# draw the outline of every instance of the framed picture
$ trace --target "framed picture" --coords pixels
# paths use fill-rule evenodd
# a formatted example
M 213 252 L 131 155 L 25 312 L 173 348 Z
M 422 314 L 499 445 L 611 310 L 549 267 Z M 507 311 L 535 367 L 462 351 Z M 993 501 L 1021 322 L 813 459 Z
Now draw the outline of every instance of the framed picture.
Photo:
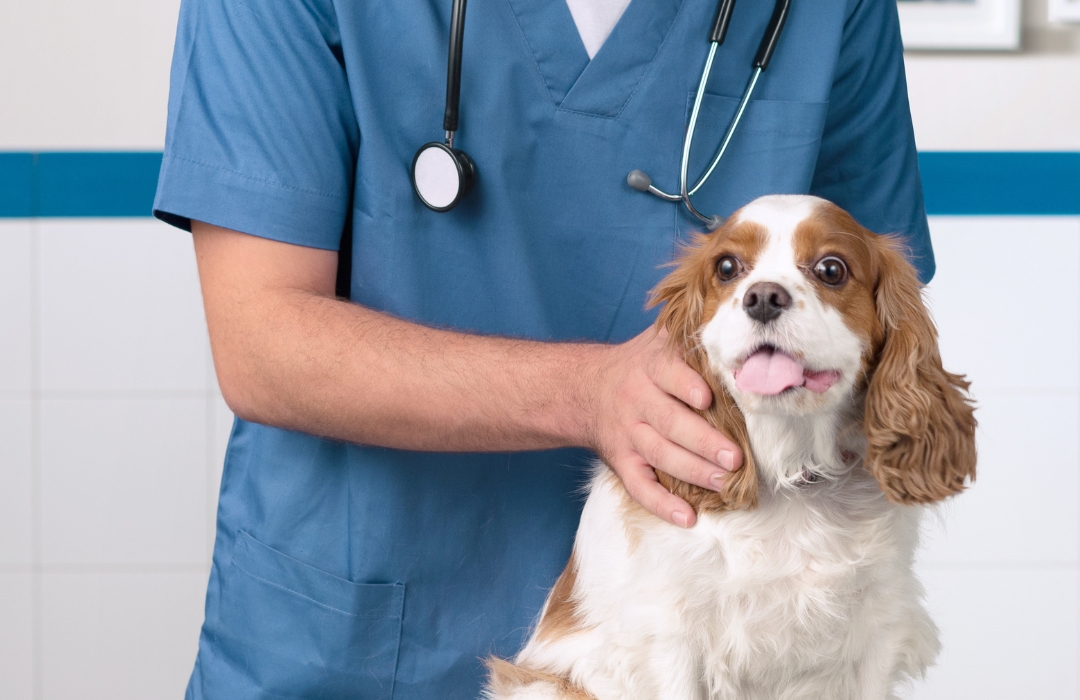
M 1080 0 L 1049 0 L 1049 20 L 1052 22 L 1065 22 L 1080 23 Z
M 902 36 L 905 49 L 928 50 L 1017 50 L 1020 46 L 1020 0 L 898 0 Z M 1080 0 L 1055 0 L 1062 3 L 1080 4 Z

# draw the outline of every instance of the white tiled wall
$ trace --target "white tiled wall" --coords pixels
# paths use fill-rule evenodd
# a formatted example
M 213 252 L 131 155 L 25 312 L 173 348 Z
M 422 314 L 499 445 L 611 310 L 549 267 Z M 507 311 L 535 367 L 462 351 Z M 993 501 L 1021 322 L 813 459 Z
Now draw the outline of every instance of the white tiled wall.
M 1025 698 L 1073 700 L 1078 697 L 1080 526 L 1080 219 L 1073 217 L 933 217 L 931 223 L 939 270 L 928 291 L 940 330 L 943 359 L 948 369 L 969 374 L 978 404 L 979 477 L 972 488 L 940 509 L 940 520 L 929 523 L 919 565 L 932 614 L 942 630 L 945 647 L 938 664 L 911 694 L 919 700 Z
M 0 365 L 0 610 L 0 699 L 9 700 L 180 698 L 194 657 L 210 552 L 220 470 L 232 418 L 217 392 L 207 347 L 189 235 L 150 220 L 0 222 L 0 312 L 5 332 Z M 938 666 L 908 693 L 917 700 L 1037 697 L 1041 700 L 1077 699 L 1080 526 L 1080 218 L 936 218 L 931 220 L 940 269 L 929 290 L 948 368 L 969 374 L 979 407 L 980 478 L 972 489 L 941 509 L 940 521 L 929 522 L 919 568 L 946 645 Z
M 0 696 L 14 700 L 23 700 L 33 697 L 33 682 L 34 670 L 32 641 L 34 637 L 33 611 L 34 605 L 33 577 L 29 572 L 3 573 L 4 569 L 0 567 Z
M 134 571 L 126 569 L 118 572 L 100 571 L 46 574 L 43 584 L 42 651 L 43 694 L 44 698 L 132 700 L 181 699 L 193 663 L 207 576 L 201 571 Z
M 0 304 L 0 327 L 3 331 L 4 342 L 0 343 L 0 397 L 25 395 L 31 389 L 31 340 L 32 332 L 31 275 L 33 253 L 32 248 L 32 226 L 29 221 L 0 219 L 0 298 L 6 303 Z
M 0 221 L 0 485 L 0 699 L 135 699 L 181 698 L 194 659 L 211 552 L 217 491 L 231 416 L 214 382 L 190 235 L 149 219 Z

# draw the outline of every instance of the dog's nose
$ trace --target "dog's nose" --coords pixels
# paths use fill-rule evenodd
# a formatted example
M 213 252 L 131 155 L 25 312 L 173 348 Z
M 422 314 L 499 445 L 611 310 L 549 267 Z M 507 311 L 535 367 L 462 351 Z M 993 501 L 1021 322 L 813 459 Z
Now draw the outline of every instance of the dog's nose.
M 791 296 L 783 286 L 772 282 L 759 282 L 750 286 L 743 297 L 743 307 L 747 314 L 752 318 L 762 323 L 766 323 L 776 318 L 786 309 L 792 305 Z

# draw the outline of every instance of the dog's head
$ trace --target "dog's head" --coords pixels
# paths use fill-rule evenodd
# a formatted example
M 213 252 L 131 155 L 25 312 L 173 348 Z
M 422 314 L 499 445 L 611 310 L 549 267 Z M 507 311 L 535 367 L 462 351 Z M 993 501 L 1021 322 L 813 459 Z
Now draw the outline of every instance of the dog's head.
M 900 503 L 926 503 L 957 493 L 975 473 L 974 417 L 963 377 L 946 372 L 941 364 L 935 327 L 922 301 L 918 279 L 896 240 L 869 232 L 836 205 L 810 196 L 771 196 L 758 199 L 737 212 L 714 234 L 700 236 L 684 252 L 673 272 L 653 291 L 653 302 L 665 304 L 657 321 L 712 387 L 716 401 L 705 414 L 716 425 L 740 443 L 747 458 L 744 469 L 732 474 L 719 497 L 726 508 L 750 507 L 756 503 L 757 479 L 743 414 L 777 414 L 796 418 L 826 411 L 861 410 L 866 443 L 865 464 L 890 500 Z

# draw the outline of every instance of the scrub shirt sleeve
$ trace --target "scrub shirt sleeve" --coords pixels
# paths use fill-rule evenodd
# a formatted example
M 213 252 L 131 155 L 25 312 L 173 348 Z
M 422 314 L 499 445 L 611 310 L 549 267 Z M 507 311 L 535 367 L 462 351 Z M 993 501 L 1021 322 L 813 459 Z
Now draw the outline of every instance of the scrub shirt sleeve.
M 342 56 L 337 20 L 331 0 L 280 0 L 276 2 L 246 2 L 242 0 L 183 0 L 171 76 L 166 144 L 154 208 L 154 216 L 189 231 L 192 219 L 280 241 L 325 249 L 338 249 L 350 202 L 359 135 Z
M 928 229 L 908 100 L 896 0 L 853 0 L 844 29 L 822 142 L 810 191 L 845 208 L 861 223 L 875 232 L 897 234 L 908 244 L 910 258 L 925 284 L 934 275 L 935 265 Z

